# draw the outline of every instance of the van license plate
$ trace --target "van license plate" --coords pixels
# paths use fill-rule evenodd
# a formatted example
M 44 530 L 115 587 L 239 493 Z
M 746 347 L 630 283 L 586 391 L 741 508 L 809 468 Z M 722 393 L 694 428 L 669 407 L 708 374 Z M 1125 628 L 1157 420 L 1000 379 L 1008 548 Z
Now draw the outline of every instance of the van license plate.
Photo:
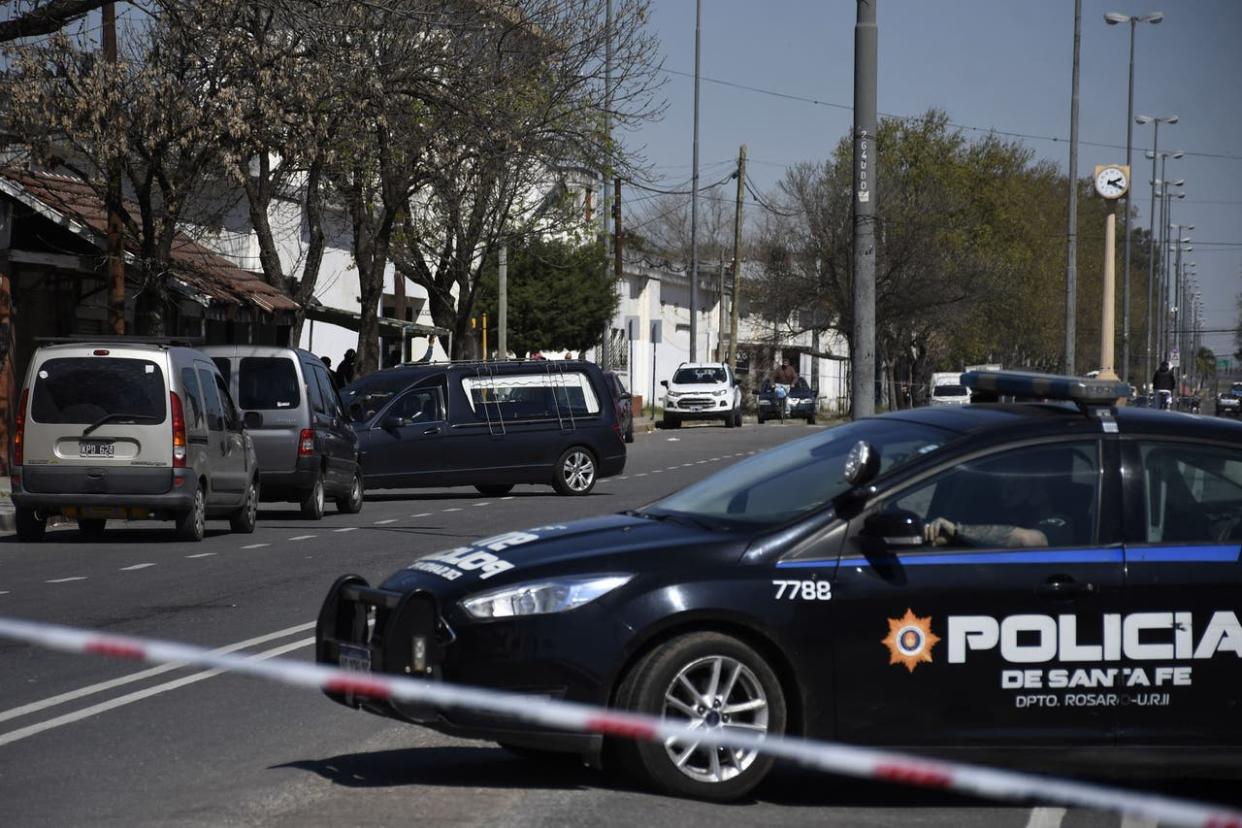
M 339 665 L 342 669 L 361 672 L 370 672 L 371 666 L 370 652 L 368 648 L 342 644 L 338 644 L 339 651 L 338 660 Z
M 80 442 L 80 457 L 113 457 L 115 452 L 115 443 L 111 440 L 84 440 Z

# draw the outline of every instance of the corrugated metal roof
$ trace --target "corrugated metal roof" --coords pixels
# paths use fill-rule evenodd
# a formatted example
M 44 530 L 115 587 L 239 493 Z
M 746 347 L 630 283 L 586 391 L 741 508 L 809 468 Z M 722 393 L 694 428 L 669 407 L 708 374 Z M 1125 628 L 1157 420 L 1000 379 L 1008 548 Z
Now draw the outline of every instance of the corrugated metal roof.
M 171 250 L 173 275 L 186 287 L 206 297 L 212 302 L 230 305 L 250 304 L 265 312 L 293 311 L 299 306 L 294 300 L 277 288 L 265 282 L 260 274 L 243 269 L 179 232 Z M 0 189 L 11 190 L 3 186 L 6 182 L 20 189 L 20 194 L 46 208 L 39 212 L 102 248 L 106 234 L 106 209 L 103 201 L 88 184 L 72 176 L 9 167 L 0 169 Z M 127 240 L 127 253 L 137 255 L 139 250 L 132 240 Z M 130 201 L 125 208 L 134 216 L 138 216 L 138 207 Z

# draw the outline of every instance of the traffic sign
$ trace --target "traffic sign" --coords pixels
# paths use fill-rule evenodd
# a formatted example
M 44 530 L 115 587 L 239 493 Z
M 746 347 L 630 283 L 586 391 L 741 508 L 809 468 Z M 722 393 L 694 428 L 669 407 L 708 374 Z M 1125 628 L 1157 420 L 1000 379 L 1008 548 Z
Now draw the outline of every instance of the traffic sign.
M 1217 359 L 1216 366 L 1218 371 L 1228 371 L 1231 367 L 1231 360 L 1227 357 Z

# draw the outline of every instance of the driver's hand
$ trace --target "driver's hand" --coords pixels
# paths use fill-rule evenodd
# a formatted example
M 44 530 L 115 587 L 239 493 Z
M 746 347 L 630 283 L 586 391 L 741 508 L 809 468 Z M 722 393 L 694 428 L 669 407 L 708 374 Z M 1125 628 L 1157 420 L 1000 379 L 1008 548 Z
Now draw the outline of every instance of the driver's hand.
M 947 545 L 951 538 L 955 536 L 957 528 L 954 523 L 943 517 L 938 517 L 924 525 L 924 538 L 927 543 L 938 546 Z

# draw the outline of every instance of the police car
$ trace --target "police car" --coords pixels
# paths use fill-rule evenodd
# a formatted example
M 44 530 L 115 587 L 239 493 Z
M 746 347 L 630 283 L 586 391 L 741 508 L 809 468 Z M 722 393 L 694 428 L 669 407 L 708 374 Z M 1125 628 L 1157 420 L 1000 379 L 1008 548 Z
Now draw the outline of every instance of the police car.
M 1242 728 L 1242 424 L 1181 414 L 1112 406 L 1126 386 L 1106 381 L 1009 372 L 963 374 L 975 397 L 1040 399 L 900 411 L 834 428 L 766 451 L 643 508 L 621 514 L 515 531 L 422 557 L 373 588 L 357 575 L 338 579 L 323 605 L 316 635 L 319 662 L 640 711 L 701 727 L 790 734 L 990 761 L 1101 769 L 1150 765 L 1164 773 L 1220 764 L 1236 769 Z M 615 743 L 593 735 L 543 731 L 488 715 L 338 695 L 339 702 L 455 735 L 495 740 L 519 752 L 577 752 L 590 762 L 619 763 L 661 791 L 722 801 L 742 796 L 765 776 L 772 761 L 752 751 L 709 748 L 691 742 Z

